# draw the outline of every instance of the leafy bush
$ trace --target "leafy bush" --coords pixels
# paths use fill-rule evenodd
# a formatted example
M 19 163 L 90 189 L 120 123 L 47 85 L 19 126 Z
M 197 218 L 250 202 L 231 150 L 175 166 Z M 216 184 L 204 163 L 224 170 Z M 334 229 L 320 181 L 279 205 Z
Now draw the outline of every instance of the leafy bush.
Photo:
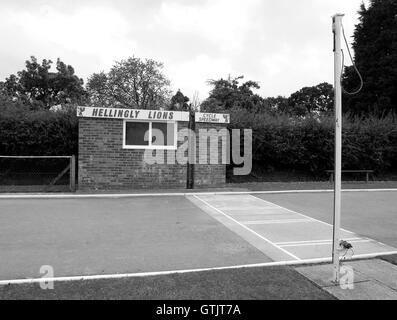
M 255 113 L 239 108 L 232 108 L 230 128 L 253 129 L 253 162 L 269 170 L 295 170 L 304 171 L 319 176 L 324 175 L 324 171 L 333 168 L 334 128 L 334 118 L 329 116 L 298 118 L 281 114 Z M 42 111 L 30 111 L 27 107 L 11 101 L 4 102 L 0 100 L 0 155 L 67 155 L 78 154 L 78 122 L 74 108 L 63 111 L 55 112 L 46 110 Z M 373 169 L 379 172 L 385 172 L 397 170 L 397 120 L 395 116 L 389 115 L 382 118 L 371 116 L 364 118 L 345 116 L 343 120 L 343 169 Z
M 312 117 L 301 118 L 263 113 L 252 113 L 239 108 L 233 108 L 231 112 L 231 121 L 230 128 L 253 129 L 253 162 L 269 170 L 295 170 L 304 171 L 319 176 L 324 175 L 325 170 L 333 168 L 334 150 L 334 120 L 332 116 Z M 365 118 L 351 117 L 346 115 L 343 120 L 343 150 L 342 165 L 344 169 L 373 169 L 379 172 L 384 172 L 397 169 L 397 120 L 392 114 L 382 118 L 371 116 Z
M 61 111 L 57 112 L 45 110 L 39 111 L 31 111 L 25 106 L 15 103 L 0 103 L 0 155 L 68 155 L 77 154 L 78 148 L 78 124 L 77 117 L 72 107 L 69 111 Z

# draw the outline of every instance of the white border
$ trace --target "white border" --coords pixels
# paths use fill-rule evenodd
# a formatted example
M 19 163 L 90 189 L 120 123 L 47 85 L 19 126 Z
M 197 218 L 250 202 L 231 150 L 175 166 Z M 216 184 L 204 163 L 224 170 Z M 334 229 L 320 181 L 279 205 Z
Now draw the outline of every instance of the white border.
M 56 282 L 79 281 L 109 279 L 114 279 L 138 277 L 160 276 L 163 275 L 180 274 L 198 272 L 239 269 L 260 267 L 283 266 L 298 266 L 310 264 L 319 264 L 331 262 L 333 258 L 329 257 L 330 258 L 321 258 L 301 260 L 292 260 L 272 262 L 253 264 L 238 265 L 221 267 L 203 268 L 194 269 L 176 270 L 151 272 L 114 274 L 90 275 L 70 276 L 47 278 L 30 278 L 22 279 L 0 280 L 0 286 L 3 285 L 29 284 L 47 282 L 51 281 Z M 353 257 L 341 261 L 345 262 L 363 259 L 368 259 L 397 254 L 397 251 L 393 251 L 387 252 L 356 255 Z
M 177 121 L 155 120 L 137 120 L 123 119 L 123 144 L 122 148 L 125 149 L 136 149 L 143 150 L 141 149 L 158 150 L 176 150 L 177 148 L 178 127 L 178 123 Z M 149 125 L 149 145 L 126 145 L 126 123 L 129 122 L 135 122 L 148 123 Z M 172 123 L 174 126 L 174 144 L 171 146 L 160 146 L 156 145 L 154 146 L 150 143 L 152 143 L 152 124 L 153 122 L 164 123 L 168 123 L 166 124 Z

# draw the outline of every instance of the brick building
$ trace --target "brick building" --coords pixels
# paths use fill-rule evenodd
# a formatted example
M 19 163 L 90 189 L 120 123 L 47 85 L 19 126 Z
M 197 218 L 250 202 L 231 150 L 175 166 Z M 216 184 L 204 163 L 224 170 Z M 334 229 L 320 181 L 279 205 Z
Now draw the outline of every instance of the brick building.
M 190 150 L 190 158 L 194 163 L 194 186 L 213 186 L 225 183 L 226 175 L 227 151 L 228 137 L 226 128 L 230 115 L 195 113 L 195 136 L 188 131 L 189 119 L 189 112 L 85 107 L 79 107 L 77 111 L 79 118 L 78 189 L 126 189 L 149 188 L 185 188 L 187 183 L 187 168 L 188 150 Z

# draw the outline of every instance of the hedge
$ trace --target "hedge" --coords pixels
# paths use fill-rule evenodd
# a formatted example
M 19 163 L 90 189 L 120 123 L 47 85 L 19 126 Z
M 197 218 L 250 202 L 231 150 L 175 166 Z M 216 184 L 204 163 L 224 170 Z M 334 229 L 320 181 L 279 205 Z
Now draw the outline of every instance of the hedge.
M 269 168 L 305 171 L 317 175 L 323 175 L 324 171 L 333 167 L 334 125 L 333 117 L 314 117 L 302 119 L 292 118 L 286 115 L 271 115 L 264 113 L 253 113 L 240 109 L 232 109 L 230 128 L 253 129 L 253 161 Z M 39 111 L 30 111 L 22 106 L 5 107 L 0 105 L 0 155 L 68 155 L 77 154 L 78 148 L 78 122 L 74 109 L 67 112 Z M 343 120 L 343 169 L 371 169 L 381 172 L 395 171 L 397 167 L 397 120 L 395 116 L 389 115 L 380 119 L 376 117 L 356 118 L 345 116 Z
M 78 150 L 78 123 L 74 109 L 67 112 L 61 111 L 55 112 L 46 110 L 42 111 L 31 111 L 22 106 L 6 107 L 2 106 L 0 109 L 0 155 L 76 155 Z
M 286 115 L 271 115 L 264 113 L 253 114 L 241 109 L 232 109 L 230 128 L 253 129 L 253 162 L 258 163 L 262 166 L 276 170 L 295 170 L 304 171 L 316 175 L 324 175 L 324 171 L 333 168 L 334 150 L 334 121 L 332 116 L 316 117 L 310 117 L 302 119 L 292 118 Z M 397 169 L 397 120 L 395 116 L 389 115 L 382 118 L 373 117 L 361 118 L 344 116 L 342 138 L 343 144 L 342 155 L 342 168 L 347 169 L 372 169 L 378 172 L 389 172 Z

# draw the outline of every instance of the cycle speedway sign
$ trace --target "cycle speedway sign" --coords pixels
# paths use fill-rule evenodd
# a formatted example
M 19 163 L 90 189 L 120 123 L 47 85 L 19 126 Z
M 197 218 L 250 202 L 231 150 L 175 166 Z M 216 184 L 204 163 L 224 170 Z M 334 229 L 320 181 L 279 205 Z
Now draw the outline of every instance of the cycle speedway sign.
M 216 123 L 230 123 L 230 115 L 228 114 L 207 113 L 205 113 L 195 112 L 195 121 L 197 122 Z

